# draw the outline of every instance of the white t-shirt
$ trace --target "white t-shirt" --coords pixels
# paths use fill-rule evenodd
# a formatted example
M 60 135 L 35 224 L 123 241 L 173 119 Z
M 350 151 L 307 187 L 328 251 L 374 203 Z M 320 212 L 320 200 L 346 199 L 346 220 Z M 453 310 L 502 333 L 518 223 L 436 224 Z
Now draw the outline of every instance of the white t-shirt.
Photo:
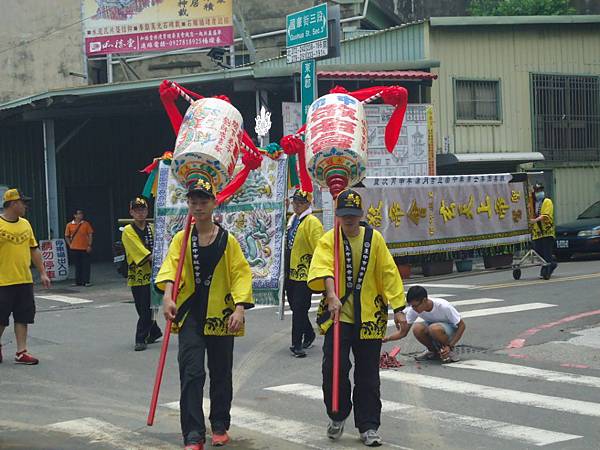
M 412 324 L 420 317 L 425 321 L 431 323 L 444 322 L 452 325 L 457 326 L 461 319 L 460 315 L 453 305 L 452 305 L 446 300 L 439 298 L 429 298 L 433 303 L 433 307 L 431 311 L 426 311 L 419 314 L 410 307 L 407 308 L 406 315 L 407 324 Z

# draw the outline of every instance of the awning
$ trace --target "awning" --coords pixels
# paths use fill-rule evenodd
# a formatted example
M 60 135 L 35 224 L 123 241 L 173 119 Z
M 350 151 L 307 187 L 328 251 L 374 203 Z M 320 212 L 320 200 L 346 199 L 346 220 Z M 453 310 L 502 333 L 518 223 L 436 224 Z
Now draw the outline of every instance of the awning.
M 436 155 L 436 164 L 439 174 L 457 174 L 511 172 L 514 171 L 516 166 L 520 164 L 543 161 L 545 159 L 542 153 L 536 152 L 507 152 L 503 153 L 469 153 L 447 154 L 440 154 Z
M 437 75 L 429 72 L 412 70 L 402 71 L 398 70 L 392 71 L 331 71 L 317 70 L 317 77 L 320 79 L 366 79 L 370 80 L 375 79 L 386 79 L 409 80 L 433 80 L 437 79 Z

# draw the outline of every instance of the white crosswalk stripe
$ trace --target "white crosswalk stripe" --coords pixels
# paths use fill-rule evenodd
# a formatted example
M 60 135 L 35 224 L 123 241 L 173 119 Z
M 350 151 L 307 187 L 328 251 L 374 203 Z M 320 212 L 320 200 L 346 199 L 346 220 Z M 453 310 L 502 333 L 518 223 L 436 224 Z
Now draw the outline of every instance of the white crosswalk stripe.
M 40 299 L 49 300 L 58 302 L 70 304 L 78 304 L 91 303 L 94 301 L 90 300 L 81 298 L 73 297 L 58 295 L 36 295 L 35 298 Z
M 414 386 L 441 391 L 509 403 L 558 411 L 594 417 L 600 417 L 600 403 L 591 402 L 544 395 L 477 384 L 457 380 L 399 371 L 385 371 L 380 373 L 382 379 L 410 384 Z
M 470 369 L 508 375 L 526 377 L 545 381 L 558 382 L 565 384 L 582 385 L 596 388 L 600 388 L 600 377 L 595 377 L 541 369 L 526 366 L 488 361 L 480 360 L 468 360 L 447 365 L 446 367 L 453 369 Z
M 398 419 L 409 420 L 413 418 L 427 417 L 451 427 L 459 426 L 485 432 L 492 437 L 515 440 L 528 444 L 540 446 L 581 438 L 582 436 L 551 431 L 543 429 L 514 424 L 493 420 L 428 409 L 412 405 L 382 400 L 382 414 Z M 315 400 L 322 401 L 322 392 L 319 387 L 311 385 L 299 383 L 266 388 L 267 391 L 282 393 Z

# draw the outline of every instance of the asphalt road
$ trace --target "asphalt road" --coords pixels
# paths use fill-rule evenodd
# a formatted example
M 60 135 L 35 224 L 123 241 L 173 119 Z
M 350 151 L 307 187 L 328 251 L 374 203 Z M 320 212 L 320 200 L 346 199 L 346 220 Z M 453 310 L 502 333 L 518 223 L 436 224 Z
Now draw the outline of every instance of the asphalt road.
M 387 448 L 430 449 L 600 449 L 600 260 L 587 260 L 561 264 L 551 281 L 538 280 L 538 269 L 525 269 L 522 280 L 514 281 L 510 272 L 500 271 L 442 280 L 424 280 L 431 295 L 453 301 L 465 319 L 467 330 L 458 350 L 463 361 L 454 364 L 416 363 L 411 357 L 421 349 L 413 337 L 383 346 L 386 351 L 399 344 L 401 369 L 381 371 L 383 407 L 381 433 Z M 58 286 L 52 291 L 38 291 L 38 316 L 30 331 L 30 351 L 42 360 L 39 366 L 16 366 L 11 360 L 15 350 L 13 330 L 7 329 L 3 338 L 4 363 L 0 364 L 0 449 L 181 449 L 177 403 L 179 391 L 176 359 L 177 337 L 172 337 L 155 426 L 148 428 L 145 424 L 160 344 L 153 344 L 146 352 L 132 352 L 136 315 L 126 287 L 108 281 L 87 289 Z M 232 449 L 329 449 L 362 448 L 350 416 L 343 439 L 333 444 L 325 436 L 326 417 L 320 391 L 321 337 L 305 359 L 294 359 L 289 352 L 290 316 L 279 322 L 275 308 L 262 308 L 247 312 L 247 336 L 236 341 Z

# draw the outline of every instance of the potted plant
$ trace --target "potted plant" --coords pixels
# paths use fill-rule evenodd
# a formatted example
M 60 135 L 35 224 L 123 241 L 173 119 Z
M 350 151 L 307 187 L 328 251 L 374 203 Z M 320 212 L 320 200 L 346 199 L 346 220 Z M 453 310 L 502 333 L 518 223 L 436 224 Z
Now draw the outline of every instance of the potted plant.
M 422 268 L 423 274 L 425 277 L 449 274 L 453 273 L 453 261 L 448 253 L 432 253 L 434 254 L 424 255 L 423 259 Z
M 483 256 L 484 264 L 485 269 L 495 268 L 502 268 L 511 267 L 513 262 L 514 253 L 514 249 L 510 246 L 498 246 L 496 247 L 492 247 L 485 249 L 485 252 Z
M 402 279 L 407 279 L 411 277 L 411 265 L 408 257 L 395 257 L 394 259 Z
M 455 263 L 457 272 L 465 272 L 472 271 L 473 265 L 473 251 L 460 251 L 455 254 Z

